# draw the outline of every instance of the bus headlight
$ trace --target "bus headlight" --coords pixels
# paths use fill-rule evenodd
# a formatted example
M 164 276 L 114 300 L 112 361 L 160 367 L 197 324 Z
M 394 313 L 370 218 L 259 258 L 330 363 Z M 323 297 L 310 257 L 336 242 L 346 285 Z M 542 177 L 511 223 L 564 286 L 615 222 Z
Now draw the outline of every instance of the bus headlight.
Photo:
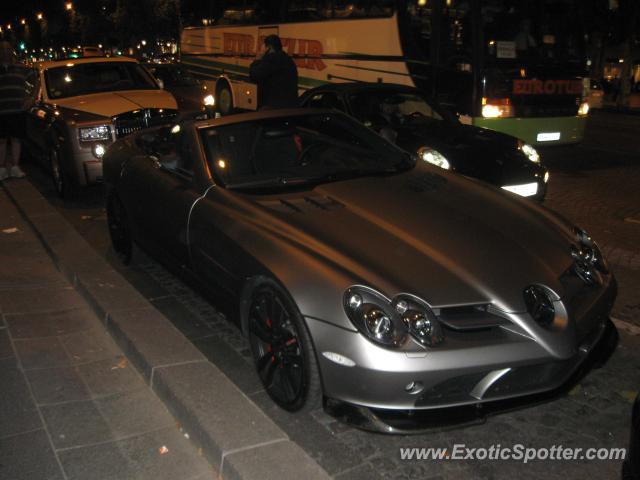
M 436 150 L 429 147 L 424 146 L 419 148 L 417 152 L 419 157 L 423 160 L 434 165 L 444 169 L 449 170 L 451 166 L 446 157 Z
M 484 96 L 482 99 L 482 116 L 485 118 L 502 118 L 513 117 L 514 115 L 513 107 L 511 106 L 509 98 L 495 99 L 488 99 Z
M 209 94 L 204 97 L 203 102 L 205 106 L 214 106 L 215 104 L 215 99 L 213 95 L 211 94 Z
M 577 112 L 578 116 L 586 116 L 588 113 L 590 108 L 588 102 L 584 101 L 586 102 L 582 102 Z

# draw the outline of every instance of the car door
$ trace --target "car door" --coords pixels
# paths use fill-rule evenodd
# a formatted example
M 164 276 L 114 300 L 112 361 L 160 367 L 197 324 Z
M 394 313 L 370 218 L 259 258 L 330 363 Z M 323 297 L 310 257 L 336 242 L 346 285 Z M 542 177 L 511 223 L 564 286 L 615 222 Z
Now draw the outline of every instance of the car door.
M 228 190 L 221 185 L 228 174 L 237 177 L 249 175 L 254 171 L 251 160 L 252 151 L 259 127 L 258 122 L 224 126 L 219 128 L 209 128 L 203 131 L 200 136 L 208 167 L 219 184 L 207 190 L 205 197 L 194 206 L 189 225 L 190 250 L 193 268 L 197 275 L 208 287 L 220 287 L 228 294 L 239 293 L 243 280 L 242 271 L 256 271 L 247 265 L 251 260 L 238 245 L 237 236 L 242 234 L 242 225 L 237 219 L 242 216 L 246 205 L 239 194 Z
M 171 133 L 168 127 L 155 132 L 155 139 L 145 139 L 152 144 L 148 154 L 132 158 L 126 165 L 122 182 L 124 191 L 128 192 L 125 204 L 132 219 L 134 231 L 137 239 L 151 250 L 161 255 L 171 263 L 181 266 L 189 266 L 188 221 L 191 208 L 207 189 L 206 181 L 202 181 L 202 172 L 197 168 L 199 164 L 199 150 L 194 147 L 193 131 L 189 130 Z
M 29 106 L 26 117 L 26 133 L 28 148 L 39 156 L 46 154 L 49 146 L 48 141 L 49 130 L 54 120 L 54 112 L 52 107 L 44 102 L 43 89 L 40 77 L 37 73 L 32 77 L 35 83 L 27 89 L 30 96 Z

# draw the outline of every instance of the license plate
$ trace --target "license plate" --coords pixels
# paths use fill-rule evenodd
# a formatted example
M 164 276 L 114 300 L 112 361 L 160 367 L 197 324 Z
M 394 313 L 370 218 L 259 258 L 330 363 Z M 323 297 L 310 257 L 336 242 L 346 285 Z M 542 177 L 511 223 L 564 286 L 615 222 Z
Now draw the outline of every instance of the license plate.
M 540 142 L 551 141 L 555 141 L 560 140 L 560 136 L 561 136 L 560 132 L 543 132 L 537 134 L 537 141 Z

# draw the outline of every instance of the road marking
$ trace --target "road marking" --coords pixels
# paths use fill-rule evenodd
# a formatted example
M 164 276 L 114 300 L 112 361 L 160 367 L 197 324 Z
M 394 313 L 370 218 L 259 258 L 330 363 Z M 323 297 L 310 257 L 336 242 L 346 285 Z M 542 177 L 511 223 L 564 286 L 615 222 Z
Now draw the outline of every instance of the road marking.
M 623 219 L 625 220 L 624 221 L 629 223 L 633 223 L 640 224 L 640 219 L 638 219 L 631 217 L 627 217 Z
M 636 335 L 636 336 L 640 335 L 640 327 L 637 326 L 625 321 L 611 317 L 611 319 L 617 328 L 623 330 L 632 335 Z

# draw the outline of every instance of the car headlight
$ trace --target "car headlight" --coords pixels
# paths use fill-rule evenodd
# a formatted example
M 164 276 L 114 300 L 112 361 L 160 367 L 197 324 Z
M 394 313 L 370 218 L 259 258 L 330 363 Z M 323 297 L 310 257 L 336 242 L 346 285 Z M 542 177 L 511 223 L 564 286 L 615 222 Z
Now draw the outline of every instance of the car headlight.
M 101 125 L 89 127 L 79 128 L 79 135 L 80 141 L 85 142 L 97 141 L 102 140 L 111 140 L 111 131 L 109 125 Z
M 92 149 L 93 154 L 96 158 L 101 159 L 104 155 L 106 153 L 106 149 L 104 145 L 100 144 L 95 144 Z
M 606 274 L 609 273 L 609 267 L 607 262 L 598 245 L 585 231 L 578 227 L 574 227 L 574 233 L 581 253 L 580 258 L 592 265 L 601 272 Z
M 419 157 L 420 158 L 425 161 L 441 168 L 448 170 L 452 167 L 446 157 L 436 150 L 429 147 L 424 146 L 419 148 L 417 152 Z
M 209 106 L 214 106 L 215 104 L 215 99 L 213 95 L 211 94 L 209 94 L 205 96 L 203 100 L 204 105 Z
M 538 164 L 540 163 L 540 156 L 536 149 L 532 146 L 520 140 L 518 142 L 518 149 L 532 162 Z
M 588 113 L 590 108 L 588 102 L 582 102 L 577 112 L 578 116 L 586 116 Z
M 344 307 L 346 314 L 359 331 L 375 343 L 387 348 L 394 349 L 402 348 L 411 338 L 421 345 L 426 346 L 436 346 L 444 340 L 442 329 L 438 319 L 429 307 L 425 304 L 408 295 L 400 295 L 391 301 L 382 294 L 368 287 L 360 286 L 353 286 L 344 293 Z
M 538 182 L 533 182 L 531 183 L 515 185 L 507 185 L 500 187 L 503 189 L 524 197 L 528 197 L 536 195 L 538 191 Z

